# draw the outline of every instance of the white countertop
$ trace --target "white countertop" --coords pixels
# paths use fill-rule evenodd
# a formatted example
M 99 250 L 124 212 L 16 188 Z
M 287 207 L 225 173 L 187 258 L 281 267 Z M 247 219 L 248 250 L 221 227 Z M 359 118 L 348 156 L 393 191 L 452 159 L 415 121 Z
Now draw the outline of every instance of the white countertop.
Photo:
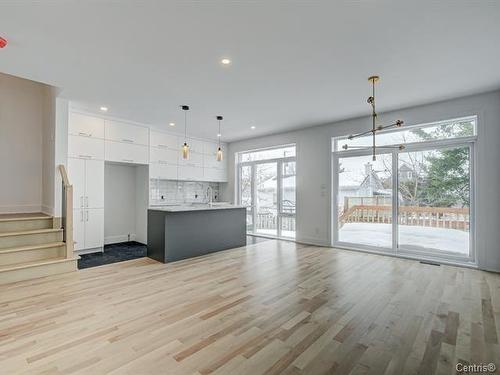
M 149 207 L 149 209 L 154 210 L 170 212 L 181 212 L 194 211 L 215 210 L 219 210 L 241 208 L 246 208 L 243 206 L 230 204 L 214 203 L 213 205 L 205 204 L 196 204 L 188 205 L 190 204 L 182 205 L 154 205 Z

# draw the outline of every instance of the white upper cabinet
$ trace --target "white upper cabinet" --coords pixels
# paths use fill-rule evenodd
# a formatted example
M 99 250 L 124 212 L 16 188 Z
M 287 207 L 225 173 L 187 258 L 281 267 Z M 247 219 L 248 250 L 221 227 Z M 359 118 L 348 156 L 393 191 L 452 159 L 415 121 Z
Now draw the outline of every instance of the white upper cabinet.
M 227 182 L 227 170 L 225 169 L 213 168 L 204 168 L 204 181 L 213 182 Z
M 82 158 L 87 159 L 91 159 L 104 160 L 104 140 L 90 137 L 79 136 L 69 135 L 68 140 L 68 157 Z
M 142 164 L 148 164 L 149 154 L 149 149 L 147 146 L 135 144 L 130 144 L 105 140 L 105 160 L 109 161 L 125 163 Z
M 102 119 L 78 113 L 70 112 L 69 118 L 68 131 L 70 135 L 74 135 L 86 137 L 100 138 L 103 139 L 104 137 L 104 119 Z
M 149 179 L 164 179 L 177 180 L 178 176 L 178 169 L 177 165 L 162 164 L 154 163 L 155 164 L 150 164 L 149 169 Z
M 207 155 L 213 155 L 215 158 L 219 145 L 218 147 L 218 143 L 214 142 L 203 142 L 203 153 Z M 222 143 L 221 144 L 220 146 L 222 150 L 224 155 L 225 155 L 226 151 L 226 145 Z
M 177 165 L 180 153 L 180 151 L 178 150 L 164 148 L 160 148 L 150 147 L 150 163 L 171 164 Z
M 217 161 L 215 155 L 204 155 L 204 167 L 208 168 L 225 169 L 226 169 L 227 165 L 227 163 L 225 159 L 221 160 L 222 161 Z
M 203 153 L 203 143 L 205 142 L 196 139 L 188 138 L 187 137 L 186 143 L 187 141 L 190 151 L 190 152 L 201 153 L 199 154 Z M 180 143 L 179 150 L 184 142 L 184 138 L 179 138 L 180 142 Z
M 183 160 L 182 155 L 180 151 L 178 152 L 179 158 L 179 165 L 184 165 L 198 167 L 203 167 L 203 154 L 192 152 L 189 153 L 189 157 L 188 159 L 184 159 Z
M 111 121 L 105 120 L 105 139 L 123 143 L 145 145 L 149 145 L 149 132 L 148 128 L 143 127 L 121 122 L 115 121 Z
M 204 168 L 200 167 L 192 166 L 189 165 L 181 166 L 181 164 L 178 168 L 178 179 L 180 180 L 197 181 L 203 181 L 204 172 Z
M 164 148 L 168 148 L 174 150 L 179 150 L 183 142 L 176 136 L 170 134 L 159 132 L 151 130 L 150 133 L 150 146 L 153 147 Z

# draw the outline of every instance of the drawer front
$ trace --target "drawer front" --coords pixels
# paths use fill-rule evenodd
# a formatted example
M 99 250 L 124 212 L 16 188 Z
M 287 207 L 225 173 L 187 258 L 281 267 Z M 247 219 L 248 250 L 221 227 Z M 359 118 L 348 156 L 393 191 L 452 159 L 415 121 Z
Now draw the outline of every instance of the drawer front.
M 133 125 L 121 122 L 105 120 L 105 139 L 110 140 L 132 144 L 149 145 L 149 132 L 147 128 Z
M 203 167 L 203 154 L 198 153 L 190 151 L 189 155 L 189 159 L 186 160 L 182 158 L 180 151 L 179 152 L 179 165 L 197 167 Z
M 104 139 L 104 120 L 99 118 L 94 117 L 77 113 L 70 113 L 69 117 L 68 132 L 69 134 L 87 137 L 99 138 Z
M 178 176 L 178 167 L 175 165 L 170 165 L 158 164 L 154 163 L 156 164 L 150 164 L 149 167 L 149 178 L 152 179 L 168 179 L 177 180 Z
M 91 159 L 104 160 L 104 140 L 90 137 L 86 137 L 70 135 L 68 137 L 68 157 Z
M 204 172 L 203 168 L 199 167 L 189 166 L 179 166 L 178 169 L 178 179 L 180 180 L 197 181 L 203 181 L 203 172 Z
M 150 131 L 150 146 L 153 147 L 164 148 L 168 148 L 174 150 L 180 150 L 182 145 L 183 141 L 176 136 L 170 134 L 153 131 Z
M 141 164 L 148 164 L 148 154 L 149 154 L 147 146 L 117 142 L 110 141 L 106 141 L 105 148 L 105 160 L 110 161 L 126 163 Z
M 162 148 L 150 147 L 150 163 L 164 163 L 177 165 L 180 153 L 178 150 Z
M 204 177 L 205 181 L 216 182 L 227 182 L 227 171 L 222 169 L 210 168 L 205 168 L 204 171 Z

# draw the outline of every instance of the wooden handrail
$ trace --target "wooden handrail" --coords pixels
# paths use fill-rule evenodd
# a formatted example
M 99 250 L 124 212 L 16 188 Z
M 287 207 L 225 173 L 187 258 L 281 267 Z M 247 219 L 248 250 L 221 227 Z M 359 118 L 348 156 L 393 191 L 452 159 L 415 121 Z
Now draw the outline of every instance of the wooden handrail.
M 60 172 L 62 180 L 62 224 L 64 232 L 64 240 L 66 244 L 66 258 L 73 258 L 74 247 L 73 232 L 73 186 L 70 184 L 67 173 L 65 165 L 59 165 L 58 168 Z

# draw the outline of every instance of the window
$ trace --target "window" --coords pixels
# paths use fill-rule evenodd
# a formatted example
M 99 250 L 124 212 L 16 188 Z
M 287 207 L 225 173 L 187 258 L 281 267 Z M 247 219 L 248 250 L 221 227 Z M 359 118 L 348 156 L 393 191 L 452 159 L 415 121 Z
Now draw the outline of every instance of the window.
M 399 254 L 415 254 L 429 257 L 468 261 L 473 260 L 472 223 L 473 160 L 477 120 L 475 116 L 461 119 L 399 129 L 377 137 L 377 144 L 384 145 L 404 143 L 405 149 L 380 149 L 375 162 L 371 157 L 371 148 L 344 150 L 339 146 L 346 143 L 346 137 L 333 139 L 334 157 L 334 174 L 338 192 L 334 199 L 338 213 L 334 233 L 334 242 L 338 245 L 378 250 Z M 362 137 L 356 140 L 356 146 L 370 145 Z
M 247 207 L 247 233 L 275 237 L 295 238 L 296 196 L 296 172 L 295 145 L 287 145 L 275 148 L 244 152 L 238 154 L 238 171 L 239 177 L 238 186 L 238 203 Z

